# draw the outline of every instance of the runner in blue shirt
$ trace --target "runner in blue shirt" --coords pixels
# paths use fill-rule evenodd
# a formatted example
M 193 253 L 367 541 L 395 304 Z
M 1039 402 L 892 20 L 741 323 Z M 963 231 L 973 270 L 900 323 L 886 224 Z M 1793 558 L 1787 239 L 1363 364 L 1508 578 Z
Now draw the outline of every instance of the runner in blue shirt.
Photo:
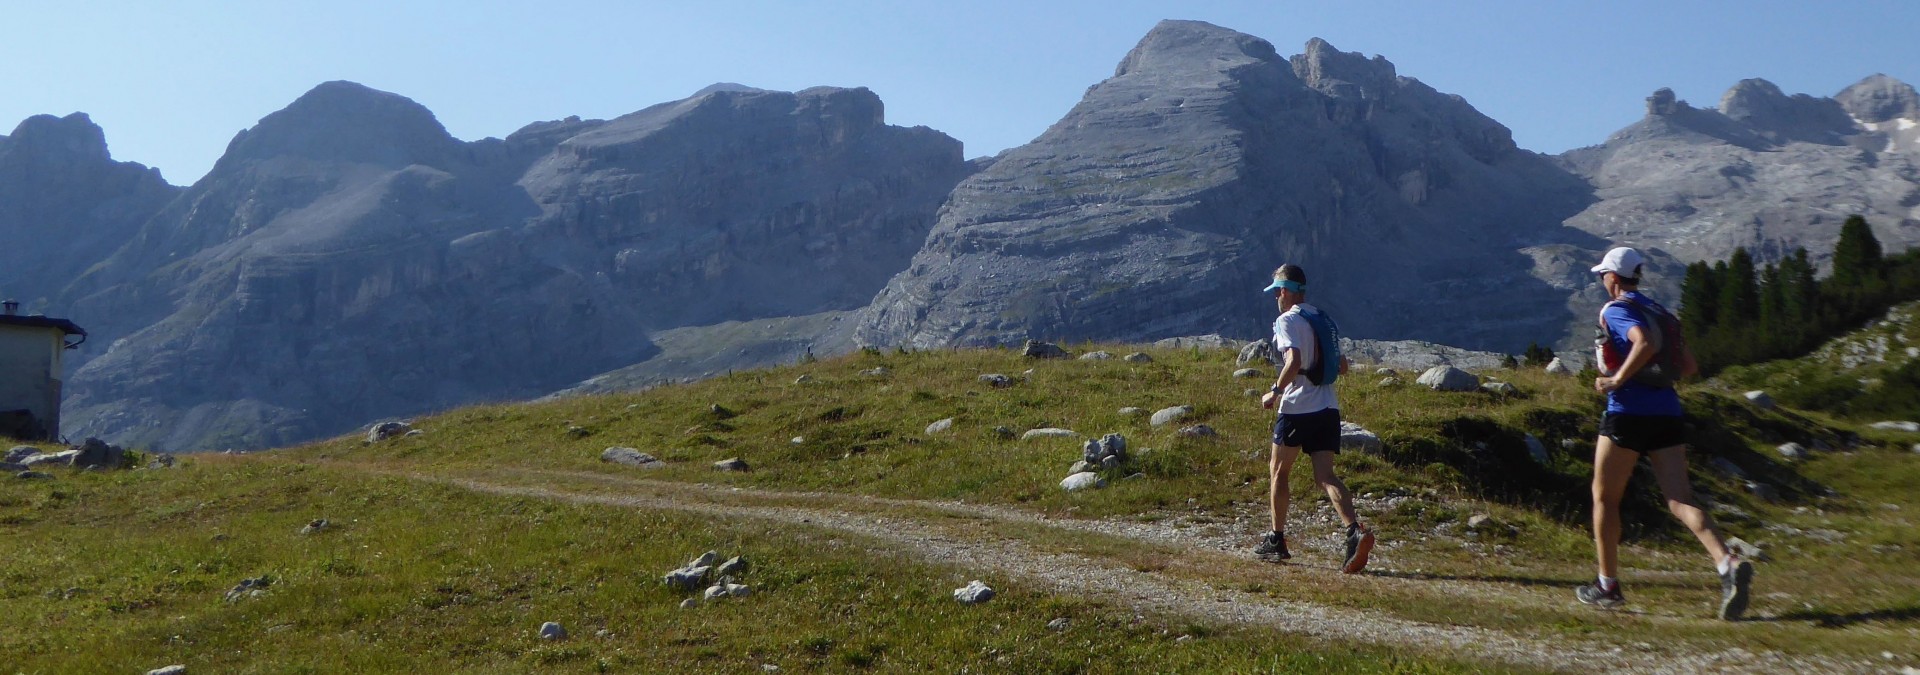
M 1592 268 L 1611 298 L 1600 314 L 1602 334 L 1595 340 L 1602 374 L 1595 382 L 1595 388 L 1607 395 L 1607 405 L 1596 443 L 1593 485 L 1593 524 L 1599 574 L 1596 581 L 1575 591 L 1580 602 L 1611 608 L 1625 604 L 1619 582 L 1617 554 L 1620 535 L 1619 507 L 1629 478 L 1640 456 L 1647 456 L 1670 511 L 1699 539 L 1715 563 L 1722 582 L 1721 619 L 1738 620 L 1748 606 L 1752 565 L 1730 552 L 1710 517 L 1696 502 L 1687 473 L 1686 430 L 1680 400 L 1670 380 L 1692 373 L 1673 373 L 1666 379 L 1644 377 L 1663 347 L 1655 341 L 1660 332 L 1656 316 L 1667 311 L 1637 289 L 1644 260 L 1634 248 L 1620 247 L 1610 250 L 1599 265 Z

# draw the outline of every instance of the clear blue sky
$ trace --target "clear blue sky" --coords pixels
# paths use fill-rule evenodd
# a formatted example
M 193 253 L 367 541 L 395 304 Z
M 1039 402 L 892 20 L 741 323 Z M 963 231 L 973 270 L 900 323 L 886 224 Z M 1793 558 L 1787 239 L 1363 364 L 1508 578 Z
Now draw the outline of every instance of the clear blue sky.
M 9 2 L 0 29 L 0 132 L 33 114 L 87 112 L 104 128 L 114 157 L 160 167 L 171 182 L 186 185 L 203 175 L 233 136 L 320 82 L 342 78 L 408 96 L 430 108 L 457 138 L 504 136 L 529 122 L 573 116 L 607 118 L 680 97 L 719 80 L 787 91 L 817 85 L 868 86 L 882 96 L 893 124 L 931 126 L 963 140 L 971 157 L 1026 143 L 1061 116 L 1160 19 L 1203 19 L 1270 40 L 1283 54 L 1298 53 L 1308 38 L 1323 37 L 1342 50 L 1384 55 L 1407 75 L 1464 98 L 1509 127 L 1522 147 L 1550 153 L 1596 143 L 1642 115 L 1645 95 L 1666 85 L 1697 105 L 1711 105 L 1739 78 L 1766 77 L 1790 93 L 1829 95 L 1875 71 L 1920 82 L 1920 2 L 1890 0 L 1846 2 L 1397 2 L 1363 1 L 1132 2 L 1127 0 L 911 1 L 455 2 Z

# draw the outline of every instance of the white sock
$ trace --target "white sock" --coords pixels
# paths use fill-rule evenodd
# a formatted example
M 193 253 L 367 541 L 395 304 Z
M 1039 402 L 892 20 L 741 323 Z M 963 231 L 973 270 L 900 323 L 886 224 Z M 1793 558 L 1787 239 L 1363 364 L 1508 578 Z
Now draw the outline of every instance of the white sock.
M 1599 587 L 1601 591 L 1610 591 L 1618 587 L 1617 579 L 1607 576 L 1602 575 L 1598 577 Z

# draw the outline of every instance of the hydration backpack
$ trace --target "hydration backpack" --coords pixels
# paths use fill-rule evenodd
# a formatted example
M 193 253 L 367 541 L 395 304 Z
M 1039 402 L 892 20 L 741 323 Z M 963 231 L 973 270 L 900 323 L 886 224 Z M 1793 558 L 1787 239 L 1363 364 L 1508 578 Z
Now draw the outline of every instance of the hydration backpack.
M 1311 311 L 1301 307 L 1300 315 L 1307 320 L 1312 328 L 1316 343 L 1316 358 L 1314 362 L 1303 367 L 1300 373 L 1311 383 L 1317 386 L 1333 385 L 1338 376 L 1342 360 L 1339 343 L 1339 330 L 1331 317 L 1316 308 Z
M 1618 305 L 1642 319 L 1642 329 L 1655 353 L 1648 363 L 1639 370 L 1630 381 L 1657 388 L 1671 388 L 1679 380 L 1698 371 L 1697 363 L 1687 345 L 1680 320 L 1657 302 L 1622 299 L 1608 302 L 1601 310 L 1596 342 L 1600 346 L 1601 364 L 1608 373 L 1616 372 L 1629 354 L 1615 352 L 1611 347 L 1604 315 L 1607 308 Z

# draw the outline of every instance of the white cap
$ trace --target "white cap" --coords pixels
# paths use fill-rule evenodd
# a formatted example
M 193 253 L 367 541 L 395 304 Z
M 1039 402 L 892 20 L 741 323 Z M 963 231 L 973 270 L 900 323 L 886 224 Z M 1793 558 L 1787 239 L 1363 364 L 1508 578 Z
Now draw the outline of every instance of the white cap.
M 1594 266 L 1590 271 L 1595 274 L 1611 272 L 1623 277 L 1634 278 L 1639 278 L 1644 260 L 1641 254 L 1635 249 L 1628 247 L 1617 247 L 1608 251 L 1599 265 Z

